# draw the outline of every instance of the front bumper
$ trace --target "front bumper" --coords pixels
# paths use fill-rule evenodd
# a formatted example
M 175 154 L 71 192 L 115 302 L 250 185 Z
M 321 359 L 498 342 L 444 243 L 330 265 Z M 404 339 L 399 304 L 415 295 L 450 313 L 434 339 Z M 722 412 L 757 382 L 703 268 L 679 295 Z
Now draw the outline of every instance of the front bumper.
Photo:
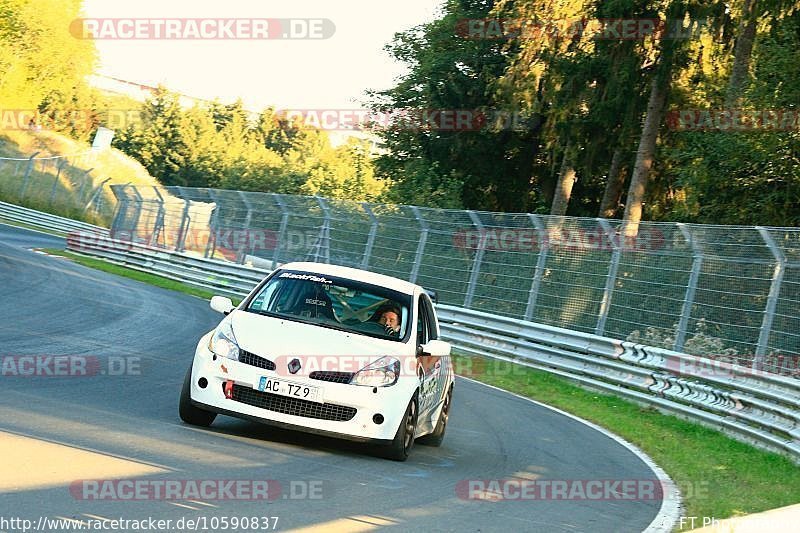
M 198 344 L 194 359 L 190 392 L 192 403 L 205 410 L 291 429 L 360 442 L 388 442 L 393 439 L 407 406 L 417 387 L 417 380 L 413 377 L 401 377 L 396 384 L 390 387 L 366 387 L 315 380 L 300 376 L 288 378 L 273 371 L 216 356 L 207 349 L 209 335 L 205 335 Z M 241 401 L 246 397 L 250 403 L 253 397 L 263 398 L 265 394 L 275 401 L 275 396 L 260 392 L 255 388 L 262 377 L 272 377 L 321 388 L 324 405 L 306 405 L 316 411 L 345 410 L 356 413 L 348 420 L 331 420 L 301 415 L 310 409 L 286 409 L 288 402 L 271 402 L 281 407 L 264 408 Z M 231 380 L 236 386 L 237 393 L 231 398 L 225 398 L 225 383 Z M 372 418 L 377 414 L 383 415 L 383 423 L 377 424 Z M 201 388 L 198 382 L 204 377 L 207 385 Z

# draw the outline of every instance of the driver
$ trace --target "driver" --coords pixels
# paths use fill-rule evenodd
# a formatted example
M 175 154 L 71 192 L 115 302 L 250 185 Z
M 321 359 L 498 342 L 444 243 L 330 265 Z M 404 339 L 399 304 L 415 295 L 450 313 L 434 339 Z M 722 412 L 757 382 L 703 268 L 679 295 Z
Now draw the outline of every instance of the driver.
M 400 326 L 401 314 L 399 308 L 393 306 L 382 310 L 378 322 L 385 327 L 388 334 L 397 336 L 400 331 Z

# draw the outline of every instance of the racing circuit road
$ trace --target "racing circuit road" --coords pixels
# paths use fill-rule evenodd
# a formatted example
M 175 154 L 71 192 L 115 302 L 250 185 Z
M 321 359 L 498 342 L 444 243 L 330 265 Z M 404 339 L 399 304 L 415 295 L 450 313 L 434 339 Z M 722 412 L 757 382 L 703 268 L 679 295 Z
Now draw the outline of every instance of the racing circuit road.
M 198 338 L 222 318 L 201 299 L 82 267 L 64 259 L 35 253 L 33 247 L 63 247 L 63 239 L 0 224 L 0 357 L 67 355 L 96 357 L 98 372 L 89 376 L 16 376 L 5 367 L 0 405 L 0 515 L 38 521 L 39 517 L 154 519 L 278 516 L 277 531 L 317 526 L 332 531 L 366 531 L 387 528 L 400 531 L 642 531 L 656 518 L 661 500 L 480 501 L 459 498 L 455 486 L 464 480 L 506 479 L 513 476 L 568 480 L 655 480 L 655 474 L 637 455 L 610 437 L 556 411 L 457 377 L 452 415 L 442 448 L 416 446 L 405 464 L 379 458 L 360 445 L 271 428 L 221 415 L 209 430 L 183 425 L 177 415 L 178 392 Z M 276 500 L 89 500 L 69 490 L 75 480 L 127 479 L 154 480 L 278 480 L 283 491 Z

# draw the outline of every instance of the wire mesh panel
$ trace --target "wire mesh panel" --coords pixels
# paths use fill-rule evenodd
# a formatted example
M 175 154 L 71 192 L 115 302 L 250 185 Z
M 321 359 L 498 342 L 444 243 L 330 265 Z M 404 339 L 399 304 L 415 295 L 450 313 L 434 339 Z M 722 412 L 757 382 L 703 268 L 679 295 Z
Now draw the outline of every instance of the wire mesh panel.
M 270 266 L 292 261 L 318 261 L 363 268 L 416 282 L 438 292 L 441 302 L 710 357 L 721 356 L 768 371 L 797 376 L 800 353 L 800 229 L 739 227 L 670 223 L 642 223 L 633 231 L 614 220 L 434 209 L 400 205 L 369 204 L 316 197 L 177 187 L 160 189 L 113 186 L 117 202 L 113 231 L 125 230 L 135 238 L 164 248 L 239 262 L 263 262 Z

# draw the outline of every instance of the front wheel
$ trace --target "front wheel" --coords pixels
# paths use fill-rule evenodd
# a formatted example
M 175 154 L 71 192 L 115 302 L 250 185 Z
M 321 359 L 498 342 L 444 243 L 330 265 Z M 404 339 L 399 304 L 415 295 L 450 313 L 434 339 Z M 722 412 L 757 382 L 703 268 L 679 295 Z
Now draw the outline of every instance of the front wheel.
M 417 423 L 417 399 L 415 395 L 410 401 L 398 428 L 397 432 L 392 442 L 386 449 L 384 454 L 386 458 L 398 461 L 406 461 L 413 446 Z
M 441 413 L 436 426 L 433 432 L 418 439 L 419 444 L 437 447 L 441 445 L 443 441 L 449 416 L 450 408 L 452 401 L 453 388 L 451 386 L 444 400 Z
M 210 426 L 217 416 L 216 413 L 209 412 L 198 408 L 191 403 L 191 398 L 190 394 L 192 375 L 192 366 L 191 364 L 185 377 L 180 396 L 179 407 L 179 414 L 181 419 L 185 422 L 189 424 L 206 427 Z

